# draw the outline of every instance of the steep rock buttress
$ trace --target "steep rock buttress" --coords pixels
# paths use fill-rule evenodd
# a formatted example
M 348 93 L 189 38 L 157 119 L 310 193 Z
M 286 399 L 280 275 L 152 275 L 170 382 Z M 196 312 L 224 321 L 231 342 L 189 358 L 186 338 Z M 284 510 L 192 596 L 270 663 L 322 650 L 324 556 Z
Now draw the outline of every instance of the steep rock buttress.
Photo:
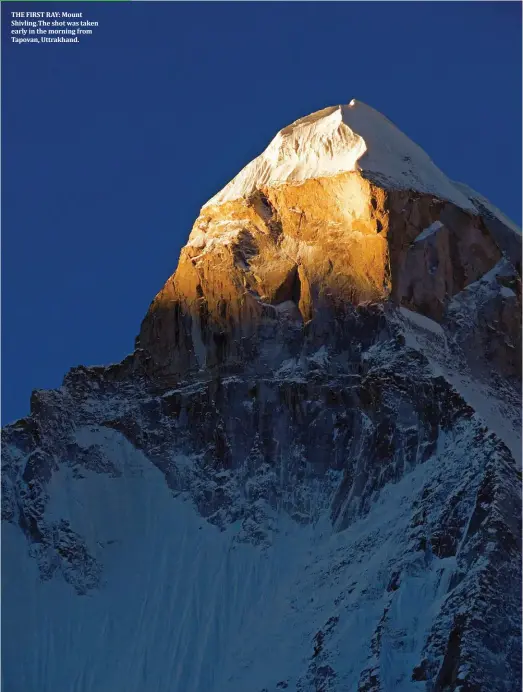
M 497 266 L 508 243 L 521 245 L 521 236 L 499 218 L 489 224 L 491 214 L 447 178 L 422 151 L 381 114 L 354 100 L 349 105 L 330 108 L 301 119 L 281 131 L 265 151 L 204 206 L 181 253 L 178 268 L 154 300 L 143 323 L 136 345 L 150 353 L 158 373 L 180 375 L 189 371 L 252 360 L 257 351 L 258 332 L 266 319 L 300 322 L 304 326 L 328 322 L 339 308 L 389 301 L 441 322 L 446 317 L 451 299 Z M 509 342 L 519 341 L 519 319 L 499 315 L 498 327 L 510 333 Z M 495 360 L 511 372 L 519 369 L 513 354 L 501 344 Z

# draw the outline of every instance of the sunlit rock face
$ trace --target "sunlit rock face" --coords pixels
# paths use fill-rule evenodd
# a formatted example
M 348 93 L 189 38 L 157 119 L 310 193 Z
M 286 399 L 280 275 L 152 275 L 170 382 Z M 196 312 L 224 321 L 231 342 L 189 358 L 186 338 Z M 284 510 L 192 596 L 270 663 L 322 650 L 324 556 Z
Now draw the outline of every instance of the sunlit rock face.
M 463 185 L 450 182 L 423 152 L 381 114 L 358 102 L 317 112 L 281 130 L 267 149 L 201 209 L 175 272 L 154 300 L 142 324 L 135 351 L 117 365 L 71 369 L 59 390 L 33 392 L 30 415 L 5 429 L 2 440 L 3 596 L 4 636 L 3 689 L 26 692 L 319 692 L 485 692 L 514 692 L 521 688 L 520 586 L 521 582 L 520 515 L 521 236 L 517 228 L 484 198 Z

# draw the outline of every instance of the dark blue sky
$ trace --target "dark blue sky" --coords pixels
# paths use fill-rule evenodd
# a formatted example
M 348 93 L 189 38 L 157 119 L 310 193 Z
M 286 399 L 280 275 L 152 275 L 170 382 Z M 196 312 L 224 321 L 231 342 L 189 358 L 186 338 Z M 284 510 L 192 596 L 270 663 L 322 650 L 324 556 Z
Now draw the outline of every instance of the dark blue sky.
M 315 110 L 356 98 L 380 110 L 421 146 L 447 174 L 476 188 L 520 224 L 521 218 L 521 4 L 488 2 L 212 3 L 36 3 L 2 2 L 2 244 L 2 418 L 5 423 L 28 413 L 31 389 L 57 387 L 69 366 L 116 362 L 130 352 L 147 306 L 173 270 L 200 206 L 266 146 L 278 129 Z M 95 34 L 78 45 L 13 45 L 9 40 L 10 11 L 19 10 L 84 11 L 84 17 L 101 23 Z

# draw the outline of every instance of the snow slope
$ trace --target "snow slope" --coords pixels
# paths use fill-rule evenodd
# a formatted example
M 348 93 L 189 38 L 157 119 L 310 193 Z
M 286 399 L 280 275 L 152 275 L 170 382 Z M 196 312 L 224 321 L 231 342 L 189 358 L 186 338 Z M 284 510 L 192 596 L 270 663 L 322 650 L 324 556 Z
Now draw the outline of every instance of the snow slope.
M 337 534 L 325 515 L 315 524 L 303 528 L 280 514 L 272 545 L 264 548 L 234 541 L 239 527 L 232 525 L 223 533 L 200 517 L 186 498 L 172 496 L 161 473 L 119 433 L 100 428 L 77 431 L 85 442 L 102 444 L 123 474 L 117 478 L 88 471 L 80 481 L 64 466 L 54 475 L 49 488 L 48 520 L 65 519 L 84 537 L 91 552 L 104 563 L 103 585 L 81 597 L 59 576 L 43 582 L 21 531 L 9 524 L 3 530 L 3 549 L 11 558 L 3 567 L 3 618 L 10 634 L 3 639 L 2 688 L 8 692 L 236 692 L 274 690 L 283 682 L 291 689 L 308 689 L 320 632 L 323 665 L 336 670 L 335 690 L 354 690 L 373 655 L 369 644 L 386 611 L 380 655 L 375 660 L 385 691 L 421 689 L 408 673 L 418 663 L 428 634 L 448 594 L 449 581 L 457 566 L 456 558 L 437 559 L 429 553 L 412 551 L 409 535 L 415 499 L 430 481 L 446 473 L 449 487 L 459 460 L 465 461 L 469 434 L 441 441 L 439 454 L 382 491 L 370 513 Z M 458 485 L 468 478 L 469 486 L 480 466 L 476 457 L 464 463 Z M 394 573 L 402 573 L 400 590 L 388 588 Z
M 435 374 L 443 376 L 460 394 L 465 400 L 508 447 L 520 468 L 522 462 L 521 415 L 520 407 L 508 398 L 508 389 L 500 389 L 487 382 L 474 377 L 464 362 L 458 361 L 449 347 L 447 336 L 441 325 L 424 316 L 401 307 L 400 312 L 403 319 L 403 327 L 406 338 L 406 345 L 422 352 L 428 359 Z M 496 285 L 496 290 L 503 294 L 504 287 Z M 472 284 L 464 294 L 471 293 L 474 287 Z M 484 276 L 482 282 L 487 282 Z M 462 298 L 462 294 L 457 295 Z
M 465 194 L 468 196 L 471 201 L 476 203 L 479 212 L 480 211 L 483 206 L 487 211 L 504 225 L 518 235 L 521 235 L 521 228 L 502 212 L 486 198 L 466 184 L 458 182 L 454 182 L 454 185 Z
M 300 119 L 280 131 L 262 154 L 250 163 L 220 192 L 208 201 L 204 207 L 221 204 L 249 195 L 260 186 L 274 186 L 285 183 L 298 183 L 310 178 L 330 176 L 345 172 L 359 171 L 385 188 L 396 189 L 409 189 L 423 193 L 429 193 L 449 201 L 466 210 L 476 211 L 473 202 L 455 186 L 431 160 L 425 152 L 405 135 L 389 120 L 372 108 L 354 99 L 348 104 L 327 108 Z

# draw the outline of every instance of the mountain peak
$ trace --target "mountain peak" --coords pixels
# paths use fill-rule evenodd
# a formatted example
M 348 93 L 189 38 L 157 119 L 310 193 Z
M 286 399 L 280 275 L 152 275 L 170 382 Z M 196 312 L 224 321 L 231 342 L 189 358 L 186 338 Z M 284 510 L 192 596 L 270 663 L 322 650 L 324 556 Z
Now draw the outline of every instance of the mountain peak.
M 353 98 L 349 104 L 328 107 L 301 118 L 279 131 L 263 153 L 246 166 L 232 181 L 208 202 L 204 207 L 223 204 L 249 195 L 262 186 L 274 187 L 286 183 L 300 183 L 312 178 L 322 178 L 349 172 L 356 172 L 387 189 L 408 189 L 445 199 L 468 211 L 475 211 L 473 203 L 444 174 L 420 147 L 411 140 L 383 115 L 371 107 Z
M 476 206 L 465 212 L 455 189 L 429 158 L 388 120 L 364 104 L 355 102 L 313 113 L 282 130 L 265 151 L 199 215 L 175 271 L 148 309 L 134 353 L 115 366 L 72 369 L 58 391 L 33 393 L 30 414 L 2 434 L 3 603 L 9 628 L 2 679 L 6 690 L 69 692 L 223 692 L 265 691 L 394 692 L 411 690 L 508 692 L 520 688 L 521 536 L 520 472 L 515 462 L 521 451 L 521 233 L 486 200 L 463 185 L 462 195 Z
M 446 319 L 454 296 L 489 274 L 505 254 L 516 270 L 520 265 L 521 237 L 516 228 L 483 198 L 465 186 L 450 181 L 425 152 L 378 111 L 354 99 L 349 104 L 329 107 L 303 117 L 279 131 L 267 148 L 202 208 L 180 257 L 178 268 L 155 298 L 141 326 L 137 345 L 152 356 L 153 370 L 181 378 L 194 371 L 233 367 L 247 359 L 263 369 L 267 366 L 265 331 L 274 330 L 291 338 L 294 330 L 329 332 L 340 310 L 353 310 L 370 302 L 403 307 L 439 322 Z M 518 370 L 510 343 L 518 339 L 516 323 L 506 326 L 513 337 L 496 345 L 496 358 L 504 371 Z M 270 357 L 281 357 L 280 343 Z

